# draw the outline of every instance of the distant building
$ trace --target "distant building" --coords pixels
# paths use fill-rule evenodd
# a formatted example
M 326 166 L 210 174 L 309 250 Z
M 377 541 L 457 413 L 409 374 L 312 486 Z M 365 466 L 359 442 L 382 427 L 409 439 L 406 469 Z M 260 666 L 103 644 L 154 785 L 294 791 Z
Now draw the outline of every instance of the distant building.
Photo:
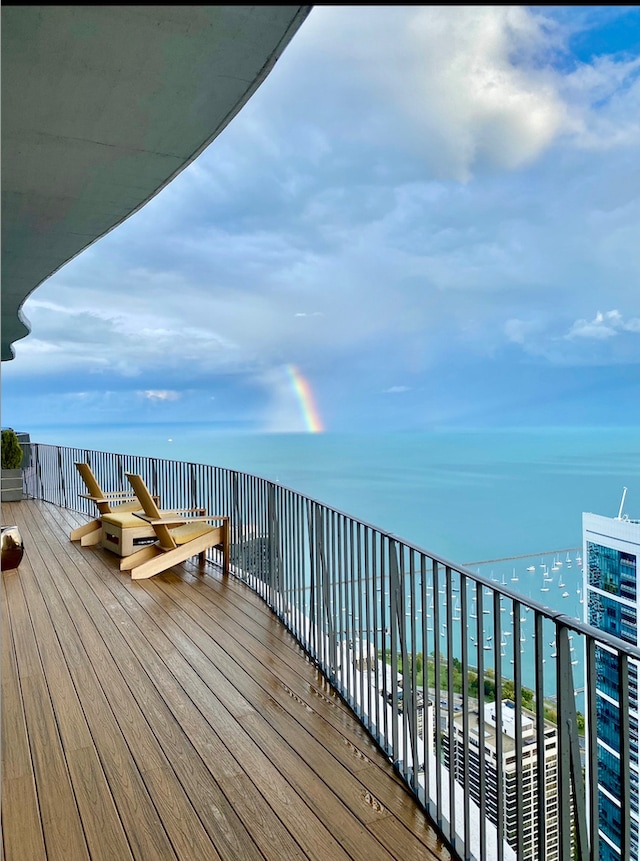
M 583 516 L 583 533 L 585 620 L 592 625 L 634 645 L 639 645 L 638 632 L 638 557 L 640 553 L 640 522 L 621 517 L 613 518 L 587 513 Z M 605 647 L 597 647 L 596 652 L 596 699 L 599 829 L 600 861 L 621 861 L 620 762 L 620 737 L 621 717 L 619 713 L 618 662 L 614 654 Z M 638 664 L 630 660 L 629 679 L 629 715 L 622 716 L 622 721 L 628 720 L 630 733 L 631 823 L 631 861 L 638 861 Z
M 485 807 L 487 819 L 498 825 L 498 769 L 503 775 L 504 838 L 510 847 L 517 848 L 518 831 L 516 799 L 517 795 L 516 773 L 520 771 L 522 778 L 523 803 L 522 812 L 522 836 L 524 853 L 520 861 L 559 861 L 559 833 L 557 803 L 558 771 L 558 752 L 557 731 L 554 724 L 545 721 L 544 735 L 545 791 L 546 814 L 544 823 L 538 822 L 538 748 L 535 716 L 523 709 L 521 715 L 523 749 L 521 758 L 516 757 L 515 740 L 516 716 L 514 703 L 506 700 L 502 705 L 502 725 L 497 727 L 495 703 L 487 703 L 481 719 L 477 711 L 469 714 L 469 749 L 465 759 L 469 770 L 470 797 L 476 804 L 480 804 L 480 770 L 482 756 L 485 764 Z M 458 714 L 454 719 L 454 768 L 457 781 L 462 782 L 465 754 L 463 735 L 463 714 Z M 497 759 L 496 731 L 501 733 L 502 742 L 501 763 Z M 542 856 L 540 834 L 542 828 L 546 835 L 546 852 Z M 445 741 L 446 763 L 450 768 L 448 737 Z

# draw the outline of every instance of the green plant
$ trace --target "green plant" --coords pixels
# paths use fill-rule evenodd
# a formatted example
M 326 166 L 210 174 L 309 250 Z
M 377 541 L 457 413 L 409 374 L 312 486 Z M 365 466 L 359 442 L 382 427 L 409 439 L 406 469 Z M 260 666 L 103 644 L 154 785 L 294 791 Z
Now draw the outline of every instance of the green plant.
M 23 451 L 15 431 L 11 429 L 4 429 L 1 435 L 1 463 L 2 469 L 19 469 L 22 463 L 23 455 Z

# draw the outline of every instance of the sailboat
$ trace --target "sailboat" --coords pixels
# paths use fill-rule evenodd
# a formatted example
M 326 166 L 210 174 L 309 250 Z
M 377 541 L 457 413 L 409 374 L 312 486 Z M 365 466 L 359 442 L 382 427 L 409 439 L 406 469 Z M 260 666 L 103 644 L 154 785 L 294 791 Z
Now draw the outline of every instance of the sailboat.
M 515 567 L 514 566 L 511 581 L 514 582 L 518 581 L 518 577 L 517 576 Z

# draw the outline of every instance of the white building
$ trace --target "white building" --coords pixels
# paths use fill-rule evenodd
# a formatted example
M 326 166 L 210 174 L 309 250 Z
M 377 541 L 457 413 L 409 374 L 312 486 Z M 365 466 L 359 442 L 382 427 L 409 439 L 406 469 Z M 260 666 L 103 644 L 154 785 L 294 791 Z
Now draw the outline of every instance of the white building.
M 516 772 L 521 772 L 523 797 L 522 812 L 522 836 L 524 853 L 520 861 L 559 861 L 557 797 L 558 775 L 558 755 L 556 726 L 545 721 L 544 742 L 546 813 L 544 824 L 538 822 L 538 749 L 535 716 L 522 709 L 521 718 L 523 747 L 521 757 L 516 754 L 516 716 L 514 703 L 506 700 L 502 705 L 502 719 L 498 727 L 495 702 L 485 704 L 482 720 L 477 711 L 469 715 L 469 751 L 467 760 L 471 799 L 479 804 L 481 757 L 485 758 L 485 807 L 487 818 L 496 825 L 498 821 L 497 789 L 498 785 L 498 772 L 502 772 L 504 824 L 504 836 L 508 845 L 516 849 L 518 832 Z M 463 717 L 460 713 L 454 720 L 454 766 L 457 780 L 462 781 L 464 762 Z M 546 853 L 541 855 L 540 834 L 542 828 L 546 835 Z M 498 761 L 497 733 L 501 734 L 501 762 Z

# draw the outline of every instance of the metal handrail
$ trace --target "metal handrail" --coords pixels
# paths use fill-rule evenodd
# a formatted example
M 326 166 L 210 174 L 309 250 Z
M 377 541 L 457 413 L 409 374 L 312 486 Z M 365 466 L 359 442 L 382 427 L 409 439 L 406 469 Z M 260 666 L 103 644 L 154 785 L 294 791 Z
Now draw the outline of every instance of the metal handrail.
M 200 505 L 210 513 L 230 515 L 232 527 L 232 573 L 256 589 L 351 707 L 460 859 L 539 859 L 596 861 L 599 854 L 598 756 L 596 711 L 599 656 L 611 652 L 618 666 L 617 695 L 609 705 L 618 710 L 620 747 L 626 758 L 620 765 L 621 858 L 631 857 L 629 672 L 640 660 L 640 649 L 582 621 L 552 609 L 494 581 L 365 522 L 267 479 L 220 467 L 32 443 L 24 482 L 28 495 L 94 516 L 73 462 L 88 461 L 105 490 L 128 490 L 125 472 L 140 473 L 165 509 Z M 582 650 L 586 723 L 582 754 L 573 666 Z M 544 647 L 551 635 L 557 649 L 549 666 Z M 523 648 L 528 636 L 534 645 L 531 655 Z

